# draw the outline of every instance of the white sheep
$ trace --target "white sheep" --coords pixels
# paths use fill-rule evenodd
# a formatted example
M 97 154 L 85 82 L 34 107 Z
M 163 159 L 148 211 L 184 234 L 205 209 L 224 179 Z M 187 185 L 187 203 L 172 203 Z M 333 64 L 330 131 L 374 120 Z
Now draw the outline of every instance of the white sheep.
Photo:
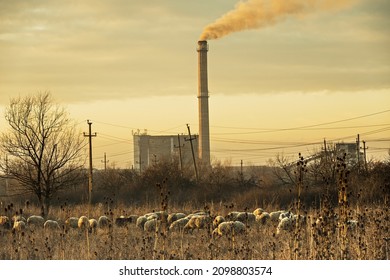
M 245 224 L 239 221 L 229 221 L 227 222 L 223 222 L 220 224 L 218 226 L 213 232 L 213 235 L 216 236 L 222 236 L 240 234 L 245 232 L 246 228 Z
M 75 217 L 69 217 L 65 222 L 66 229 L 67 228 L 78 228 L 78 224 L 79 218 Z
M 226 220 L 229 221 L 234 221 L 238 218 L 236 217 L 242 212 L 235 211 L 231 211 L 233 212 L 229 212 L 226 216 Z
M 210 216 L 201 215 L 197 216 L 195 215 L 190 218 L 188 222 L 184 227 L 184 230 L 187 231 L 191 231 L 195 229 L 201 229 L 205 228 L 208 223 L 210 223 L 211 218 L 210 217 Z
M 93 219 L 89 219 L 89 228 L 92 230 L 96 230 L 98 223 L 98 221 L 97 220 L 92 218 Z
M 144 231 L 147 232 L 152 232 L 156 231 L 156 227 L 158 222 L 158 219 L 149 219 L 151 220 L 147 220 L 144 225 Z
M 168 224 L 171 224 L 176 221 L 182 218 L 186 217 L 186 214 L 182 213 L 172 213 L 168 215 L 167 220 Z
M 280 215 L 286 211 L 282 210 L 278 210 L 280 211 L 276 211 L 269 213 L 270 217 L 270 220 L 274 222 L 278 222 L 279 220 Z
M 60 227 L 57 221 L 51 220 L 47 220 L 44 224 L 43 226 L 45 230 L 59 230 L 60 228 Z
M 165 221 L 166 221 L 168 217 L 168 213 L 165 211 L 156 211 L 158 212 L 154 212 L 148 213 L 144 215 L 147 219 L 147 220 L 156 219 L 162 220 L 165 219 Z
M 12 222 L 14 223 L 18 221 L 23 221 L 26 225 L 27 221 L 22 215 L 14 215 L 12 218 Z
M 283 233 L 281 232 L 283 231 L 290 231 L 292 230 L 294 225 L 293 220 L 293 219 L 289 217 L 284 217 L 286 218 L 281 219 L 277 227 L 277 234 Z
M 42 216 L 35 215 L 31 215 L 27 220 L 27 223 L 28 227 L 32 229 L 36 227 L 37 228 L 42 228 L 44 226 L 45 220 Z
M 16 232 L 20 232 L 25 230 L 26 228 L 26 223 L 23 221 L 15 221 L 13 225 L 13 231 Z
M 85 216 L 81 216 L 78 220 L 78 228 L 84 230 L 89 229 L 89 219 Z
M 271 218 L 269 213 L 265 212 L 261 212 L 263 213 L 261 215 L 257 215 L 256 218 L 256 222 L 259 224 L 263 225 L 267 223 Z
M 159 211 L 154 213 L 157 214 L 157 218 L 160 220 L 165 221 L 167 221 L 168 215 L 169 214 L 165 211 Z
M 145 216 L 147 220 L 157 219 L 158 217 L 158 215 L 157 214 L 153 212 L 154 213 L 148 213 L 143 216 Z
M 253 213 L 249 212 L 240 212 L 236 217 L 235 221 L 239 221 L 243 223 L 250 224 L 256 221 L 256 217 Z
M 216 216 L 213 221 L 213 228 L 217 228 L 220 223 L 225 222 L 225 218 L 222 216 Z
M 97 222 L 97 227 L 101 229 L 106 228 L 108 228 L 111 224 L 111 220 L 106 216 L 100 216 Z
M 185 226 L 188 222 L 190 220 L 186 217 L 179 219 L 175 221 L 169 226 L 169 230 L 174 231 L 176 230 L 181 231 Z
M 287 218 L 285 217 L 291 218 L 293 217 L 293 213 L 289 211 L 285 211 L 281 213 L 279 217 L 279 221 L 280 221 L 285 218 Z
M 145 216 L 140 216 L 137 218 L 136 225 L 137 227 L 141 229 L 144 229 L 144 224 L 146 223 L 147 219 L 147 217 Z
M 264 211 L 265 212 L 262 208 L 258 208 L 254 210 L 253 213 L 255 216 L 261 215 Z

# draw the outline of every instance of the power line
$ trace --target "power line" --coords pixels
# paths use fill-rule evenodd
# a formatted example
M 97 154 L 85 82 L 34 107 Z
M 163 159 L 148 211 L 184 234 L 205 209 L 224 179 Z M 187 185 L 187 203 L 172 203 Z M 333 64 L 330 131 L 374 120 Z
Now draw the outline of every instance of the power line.
M 234 129 L 239 129 L 256 130 L 260 130 L 262 131 L 252 132 L 249 133 L 265 133 L 283 131 L 299 130 L 311 128 L 316 127 L 333 124 L 364 118 L 386 113 L 390 112 L 390 110 L 385 110 L 383 111 L 377 112 L 369 114 L 359 116 L 340 120 L 322 123 L 310 125 L 300 126 L 299 127 L 283 128 L 272 129 L 266 128 L 249 128 L 235 127 L 215 126 L 210 126 L 212 127 Z

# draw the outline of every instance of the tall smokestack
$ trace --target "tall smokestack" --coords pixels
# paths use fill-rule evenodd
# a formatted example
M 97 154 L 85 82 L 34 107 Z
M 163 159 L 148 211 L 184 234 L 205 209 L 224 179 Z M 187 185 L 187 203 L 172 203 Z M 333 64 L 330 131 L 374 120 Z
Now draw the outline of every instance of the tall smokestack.
M 198 145 L 199 158 L 203 164 L 210 165 L 210 147 L 209 126 L 208 89 L 207 59 L 208 46 L 207 41 L 201 40 L 203 41 L 198 41 L 198 46 L 197 50 L 198 54 L 198 95 L 199 129 L 199 138 Z

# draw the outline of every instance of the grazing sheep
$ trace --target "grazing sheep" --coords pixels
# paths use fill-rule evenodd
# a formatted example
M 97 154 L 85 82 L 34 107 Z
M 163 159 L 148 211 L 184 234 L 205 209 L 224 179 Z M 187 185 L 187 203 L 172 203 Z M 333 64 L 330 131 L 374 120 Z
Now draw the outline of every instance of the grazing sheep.
M 285 211 L 281 213 L 279 217 L 279 221 L 280 221 L 285 218 L 287 217 L 288 218 L 292 218 L 293 216 L 293 214 L 289 211 Z
M 168 215 L 167 220 L 168 224 L 171 224 L 176 221 L 182 218 L 186 217 L 186 214 L 182 213 L 172 213 Z
M 20 232 L 25 230 L 26 228 L 26 223 L 23 221 L 16 221 L 15 223 L 14 221 L 13 230 L 12 228 L 13 232 Z
M 22 215 L 14 215 L 12 218 L 12 222 L 14 223 L 18 221 L 23 221 L 26 225 L 27 221 Z
M 78 228 L 84 230 L 88 229 L 89 227 L 89 219 L 85 216 L 81 216 L 78 220 Z
M 159 211 L 154 213 L 156 214 L 158 219 L 163 221 L 167 221 L 168 215 L 169 214 L 165 211 Z
M 44 224 L 43 226 L 45 230 L 59 230 L 60 228 L 58 222 L 53 220 L 47 220 Z
M 264 211 L 261 215 L 257 215 L 256 218 L 256 222 L 259 224 L 263 225 L 267 223 L 271 218 L 269 213 L 265 212 Z
M 216 236 L 223 236 L 235 234 L 240 234 L 244 232 L 245 232 L 246 228 L 245 224 L 239 221 L 229 221 L 227 222 L 223 222 L 220 224 L 218 226 L 213 232 L 213 235 Z
M 157 219 L 158 217 L 158 215 L 157 214 L 153 212 L 154 213 L 148 213 L 143 216 L 145 216 L 147 220 Z
M 144 224 L 146 223 L 147 219 L 147 217 L 145 216 L 141 216 L 139 217 L 138 217 L 136 222 L 136 226 L 141 229 L 144 229 Z
M 72 217 L 68 218 L 65 222 L 66 229 L 67 228 L 78 228 L 78 223 L 79 219 L 76 217 Z
M 254 210 L 253 213 L 255 216 L 261 215 L 264 211 L 265 212 L 262 208 L 258 208 Z
M 201 229 L 205 228 L 208 223 L 209 223 L 211 219 L 210 216 L 207 216 L 202 215 L 198 216 L 192 216 L 190 220 L 188 222 L 184 227 L 184 230 L 187 231 L 191 231 L 195 229 Z
M 176 230 L 181 231 L 189 221 L 190 220 L 186 217 L 179 219 L 175 221 L 170 225 L 169 230 L 173 230 L 172 231 Z
M 234 221 L 238 218 L 236 217 L 242 212 L 232 211 L 234 212 L 229 212 L 226 216 L 226 220 L 229 221 Z
M 40 228 L 44 227 L 45 219 L 41 216 L 36 215 L 32 215 L 27 219 L 27 223 L 28 227 L 32 229 L 36 227 L 39 228 Z
M 151 220 L 147 220 L 144 225 L 144 231 L 147 232 L 152 232 L 156 231 L 156 228 L 158 220 L 156 219 L 149 219 Z
M 213 228 L 217 228 L 220 223 L 225 222 L 225 218 L 222 216 L 216 216 L 213 221 Z
M 281 219 L 277 227 L 277 234 L 279 234 L 283 231 L 291 231 L 293 229 L 294 223 L 293 224 L 293 219 L 288 217 L 284 217 L 286 218 Z
M 168 216 L 168 213 L 165 211 L 158 211 L 156 212 L 148 213 L 144 215 L 147 219 L 147 220 L 156 219 L 163 220 L 163 219 L 167 220 Z
M 102 229 L 104 228 L 108 228 L 111 224 L 111 220 L 106 216 L 100 216 L 97 222 L 97 224 L 98 228 Z
M 92 218 L 93 219 L 89 219 L 89 228 L 92 230 L 96 230 L 98 224 L 97 220 Z
M 278 210 L 280 211 L 275 211 L 270 213 L 269 216 L 270 214 L 270 220 L 274 222 L 278 222 L 279 220 L 280 215 L 286 211 L 283 210 Z
M 208 216 L 209 214 L 209 213 L 203 210 L 197 210 L 193 212 L 192 215 L 201 216 Z
M 11 224 L 9 218 L 6 216 L 0 216 L 0 229 L 9 229 L 11 228 Z
M 236 217 L 235 221 L 239 221 L 243 223 L 246 223 L 250 224 L 256 221 L 256 217 L 253 213 L 249 212 L 240 212 Z

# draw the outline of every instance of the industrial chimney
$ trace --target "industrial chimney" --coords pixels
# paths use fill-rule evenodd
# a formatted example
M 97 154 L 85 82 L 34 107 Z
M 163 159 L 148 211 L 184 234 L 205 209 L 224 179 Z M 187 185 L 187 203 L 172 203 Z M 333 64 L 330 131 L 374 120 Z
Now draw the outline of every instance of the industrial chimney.
M 209 129 L 209 125 L 208 90 L 207 60 L 208 45 L 206 41 L 198 41 L 198 46 L 197 50 L 198 54 L 198 99 L 199 121 L 199 138 L 198 145 L 199 158 L 201 162 L 206 165 L 210 165 L 210 144 Z

